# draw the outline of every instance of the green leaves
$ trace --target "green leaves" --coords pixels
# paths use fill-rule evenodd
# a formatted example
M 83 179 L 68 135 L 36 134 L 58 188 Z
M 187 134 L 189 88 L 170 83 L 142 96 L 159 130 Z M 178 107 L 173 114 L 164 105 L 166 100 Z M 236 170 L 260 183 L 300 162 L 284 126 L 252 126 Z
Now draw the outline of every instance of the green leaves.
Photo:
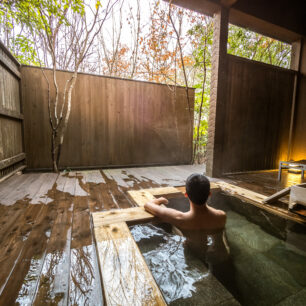
M 274 65 L 286 68 L 290 67 L 291 50 L 291 46 L 287 44 L 262 35 L 251 31 L 247 29 L 244 29 L 233 25 L 229 25 L 228 42 L 228 53 L 257 61 L 263 62 Z
M 85 13 L 85 5 L 83 0 L 20 0 L 18 1 L 2 1 L 0 4 L 0 20 L 5 29 L 6 35 L 9 39 L 7 44 L 11 52 L 18 58 L 21 63 L 37 65 L 39 62 L 38 55 L 35 51 L 35 44 L 47 44 L 49 41 L 49 48 L 56 40 L 57 30 L 63 25 L 69 28 L 70 24 L 67 16 L 77 18 L 77 15 L 83 17 Z M 98 4 L 100 7 L 100 0 Z

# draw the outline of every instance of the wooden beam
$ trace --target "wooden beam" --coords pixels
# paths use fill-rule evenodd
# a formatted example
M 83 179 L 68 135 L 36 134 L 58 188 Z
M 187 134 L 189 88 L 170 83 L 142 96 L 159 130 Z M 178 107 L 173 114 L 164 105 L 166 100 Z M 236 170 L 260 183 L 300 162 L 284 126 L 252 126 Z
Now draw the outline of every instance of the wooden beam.
M 128 226 L 123 222 L 110 225 L 94 227 L 94 229 L 100 267 L 102 278 L 105 299 L 107 305 L 167 305 L 163 297 L 142 255 L 129 230 Z
M 14 56 L 8 49 L 1 41 L 0 39 L 0 48 L 5 54 L 16 66 L 16 67 L 20 67 L 22 65 L 19 62 Z
M 302 54 L 303 48 L 303 39 L 301 39 L 293 44 L 292 51 L 291 68 L 298 72 L 295 74 L 294 79 L 294 83 L 292 99 L 291 110 L 290 124 L 288 142 L 287 160 L 288 162 L 291 158 L 292 144 L 293 132 L 295 123 L 296 107 L 297 102 L 298 98 L 298 90 L 299 84 L 301 80 L 299 75 L 301 67 Z
M 220 5 L 217 3 L 207 0 L 191 0 L 193 1 L 187 0 L 189 1 L 183 0 L 172 0 L 172 4 L 180 6 L 200 13 L 209 16 L 213 16 L 214 13 L 219 9 L 220 9 Z M 169 0 L 164 0 L 165 2 L 169 2 Z
M 263 203 L 269 203 L 273 202 L 290 193 L 290 191 L 291 187 L 287 187 L 289 188 L 286 188 L 270 196 L 265 198 L 263 201 Z
M 223 181 L 219 181 L 215 183 L 217 184 L 222 190 L 231 194 L 245 201 L 245 200 L 249 203 L 273 214 L 281 217 L 287 219 L 303 224 L 306 224 L 305 219 L 293 213 L 288 212 L 288 211 L 268 204 L 264 203 L 267 197 L 263 195 L 244 188 L 227 183 Z
M 2 116 L 10 118 L 19 120 L 23 120 L 24 118 L 23 114 L 21 114 L 18 112 L 14 111 L 4 108 L 1 106 L 0 107 L 0 116 Z
M 3 160 L 1 161 L 0 162 L 0 170 L 1 170 L 10 166 L 20 161 L 25 159 L 26 156 L 25 153 L 21 153 L 19 154 L 14 156 Z
M 221 5 L 222 5 L 228 8 L 229 8 L 234 5 L 237 1 L 238 0 L 222 0 L 220 1 Z
M 211 84 L 209 108 L 208 133 L 208 138 L 206 154 L 206 174 L 211 177 L 220 177 L 224 171 L 223 161 L 227 152 L 224 151 L 224 136 L 226 133 L 224 123 L 226 120 L 227 84 L 228 84 L 228 60 L 227 51 L 228 27 L 229 9 L 221 6 L 219 10 L 214 14 L 213 25 L 212 63 L 211 74 Z
M 123 222 L 128 222 L 130 221 L 135 223 L 136 222 L 140 223 L 141 222 L 147 222 L 152 221 L 155 217 L 150 213 L 145 210 L 144 207 L 132 207 L 134 208 L 130 208 L 118 210 L 113 210 L 109 211 L 99 212 L 92 213 L 94 227 L 98 227 L 104 225 L 109 225 L 114 223 Z
M 301 35 L 284 28 L 268 22 L 261 19 L 245 13 L 236 9 L 230 9 L 229 22 L 240 27 L 247 28 L 253 31 L 284 42 L 291 43 L 300 39 Z
M 218 3 L 214 1 L 204 0 L 175 0 L 171 3 L 212 17 L 221 7 L 221 2 L 223 6 L 230 8 L 229 21 L 231 23 L 238 26 L 250 29 L 251 30 L 285 42 L 291 43 L 300 39 L 303 36 L 285 28 L 271 23 L 264 20 L 230 7 L 235 4 L 236 0 L 222 0 Z M 164 1 L 169 2 L 169 0 Z
M 219 182 L 214 183 L 222 189 L 220 190 L 226 191 L 236 196 L 241 196 L 247 199 L 254 201 L 258 203 L 262 203 L 262 201 L 267 197 L 263 195 L 252 191 L 247 189 L 242 188 L 238 186 L 227 183 L 223 181 L 217 181 Z
M 19 79 L 21 78 L 21 74 L 16 66 L 16 62 L 14 62 L 18 60 L 13 61 L 7 54 L 7 50 L 4 50 L 0 44 L 0 64 L 4 66 L 5 68 L 9 70 Z
M 25 164 L 24 166 L 21 166 L 14 170 L 8 174 L 0 178 L 0 183 L 6 180 L 10 177 L 17 173 L 17 172 L 21 171 L 26 168 Z

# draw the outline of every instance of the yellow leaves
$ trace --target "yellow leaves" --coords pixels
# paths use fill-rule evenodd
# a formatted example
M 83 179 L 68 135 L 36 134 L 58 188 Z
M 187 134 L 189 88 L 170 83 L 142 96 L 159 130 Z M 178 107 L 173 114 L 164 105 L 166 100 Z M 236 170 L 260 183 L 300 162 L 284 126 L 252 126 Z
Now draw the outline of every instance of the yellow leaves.
M 96 6 L 96 10 L 99 10 L 97 9 L 101 6 L 101 2 L 98 0 L 96 3 L 95 8 Z

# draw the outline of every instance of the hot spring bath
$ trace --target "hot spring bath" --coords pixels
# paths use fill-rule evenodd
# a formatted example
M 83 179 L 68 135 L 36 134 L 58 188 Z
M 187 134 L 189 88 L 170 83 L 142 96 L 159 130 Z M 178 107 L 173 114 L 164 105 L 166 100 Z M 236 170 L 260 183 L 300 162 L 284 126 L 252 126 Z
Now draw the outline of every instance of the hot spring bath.
M 207 235 L 205 248 L 209 251 L 209 256 L 190 251 L 186 243 L 186 238 L 171 232 L 171 228 L 167 225 L 144 224 L 130 227 L 132 234 L 138 245 L 151 271 L 167 302 L 172 305 L 235 305 L 239 304 L 246 305 L 304 305 L 306 298 L 306 230 L 305 226 L 281 218 L 221 191 L 214 191 L 210 200 L 209 205 L 227 212 L 227 223 L 225 231 L 225 235 L 230 254 L 225 261 L 215 260 L 220 254 L 213 236 Z M 169 206 L 183 210 L 188 210 L 188 200 L 181 196 L 173 197 L 169 199 Z

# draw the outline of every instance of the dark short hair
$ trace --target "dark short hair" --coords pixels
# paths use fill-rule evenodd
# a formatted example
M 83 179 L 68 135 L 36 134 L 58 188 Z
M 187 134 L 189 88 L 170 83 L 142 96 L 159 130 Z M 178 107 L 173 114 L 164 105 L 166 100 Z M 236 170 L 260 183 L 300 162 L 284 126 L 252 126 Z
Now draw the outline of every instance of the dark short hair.
M 194 173 L 187 178 L 186 183 L 186 192 L 189 198 L 192 202 L 193 203 L 199 205 L 204 205 L 206 202 L 210 192 L 210 183 L 207 177 L 201 174 L 195 173 Z

